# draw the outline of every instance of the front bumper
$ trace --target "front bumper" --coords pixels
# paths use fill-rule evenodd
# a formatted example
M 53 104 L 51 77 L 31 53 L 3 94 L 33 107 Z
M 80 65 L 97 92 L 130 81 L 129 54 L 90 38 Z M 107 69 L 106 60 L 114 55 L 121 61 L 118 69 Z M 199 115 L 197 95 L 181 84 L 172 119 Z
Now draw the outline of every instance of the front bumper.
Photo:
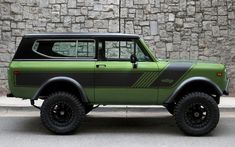
M 229 89 L 230 79 L 228 79 L 227 82 L 225 89 L 223 92 L 224 95 L 229 95 Z

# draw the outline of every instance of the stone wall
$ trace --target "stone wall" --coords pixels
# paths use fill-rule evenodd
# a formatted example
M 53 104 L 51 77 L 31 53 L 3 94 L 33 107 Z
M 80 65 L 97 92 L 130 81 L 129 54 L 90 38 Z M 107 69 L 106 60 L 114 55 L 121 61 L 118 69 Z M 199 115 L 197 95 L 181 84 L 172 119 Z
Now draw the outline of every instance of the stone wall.
M 7 66 L 11 59 L 20 41 L 23 34 L 33 32 L 62 32 L 66 31 L 91 32 L 119 32 L 140 34 L 148 43 L 154 53 L 161 58 L 184 59 L 193 59 L 206 60 L 224 63 L 227 65 L 232 83 L 230 88 L 232 93 L 235 94 L 235 39 L 235 0 L 76 0 L 0 0 L 0 94 L 5 94 L 7 91 Z

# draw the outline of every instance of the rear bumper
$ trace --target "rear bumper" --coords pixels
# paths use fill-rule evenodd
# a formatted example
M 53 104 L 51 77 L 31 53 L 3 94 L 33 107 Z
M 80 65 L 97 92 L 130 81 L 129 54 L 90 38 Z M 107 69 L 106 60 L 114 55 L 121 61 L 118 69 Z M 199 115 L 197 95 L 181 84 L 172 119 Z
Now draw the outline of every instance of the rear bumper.
M 230 79 L 228 79 L 225 89 L 223 92 L 224 95 L 229 95 L 229 89 Z

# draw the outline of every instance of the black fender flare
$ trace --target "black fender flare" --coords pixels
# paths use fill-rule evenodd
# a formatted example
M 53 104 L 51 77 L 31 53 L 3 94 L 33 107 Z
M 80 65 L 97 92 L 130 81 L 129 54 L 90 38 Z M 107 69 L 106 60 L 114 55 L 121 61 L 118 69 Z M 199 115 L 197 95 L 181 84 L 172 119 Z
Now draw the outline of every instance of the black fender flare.
M 221 96 L 222 94 L 223 96 L 223 91 L 220 89 L 218 85 L 209 79 L 205 77 L 192 77 L 182 82 L 170 96 L 165 103 L 168 104 L 166 103 L 170 103 L 174 102 L 174 100 L 179 93 L 186 85 L 196 81 L 205 82 L 209 84 L 216 90 L 217 94 Z
M 49 84 L 54 82 L 58 82 L 65 81 L 70 83 L 76 87 L 78 91 L 79 93 L 80 91 L 81 97 L 81 101 L 85 103 L 88 103 L 89 102 L 84 90 L 81 84 L 77 81 L 69 77 L 59 76 L 61 77 L 54 77 L 50 79 L 43 83 L 31 99 L 32 100 L 37 100 L 41 93 L 44 88 Z

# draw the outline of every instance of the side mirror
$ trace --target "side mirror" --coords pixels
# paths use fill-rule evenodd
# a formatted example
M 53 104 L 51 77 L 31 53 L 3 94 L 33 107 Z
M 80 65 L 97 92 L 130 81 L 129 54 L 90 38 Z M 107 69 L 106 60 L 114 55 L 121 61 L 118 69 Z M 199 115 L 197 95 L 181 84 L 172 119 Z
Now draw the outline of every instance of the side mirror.
M 136 63 L 137 62 L 137 58 L 133 53 L 130 57 L 131 64 L 132 63 Z
M 133 68 L 137 68 L 137 64 L 138 66 L 137 62 L 137 58 L 133 53 L 130 57 L 131 64 L 132 62 L 133 64 Z

